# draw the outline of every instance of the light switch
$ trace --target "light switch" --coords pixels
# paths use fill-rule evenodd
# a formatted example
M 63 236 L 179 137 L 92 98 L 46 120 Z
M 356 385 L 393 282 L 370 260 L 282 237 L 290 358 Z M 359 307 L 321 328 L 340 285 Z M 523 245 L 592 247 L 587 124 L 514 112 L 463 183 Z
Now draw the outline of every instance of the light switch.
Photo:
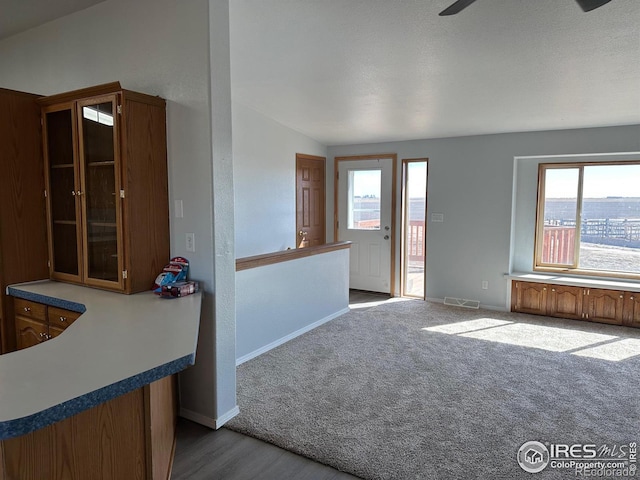
M 176 218 L 183 218 L 183 201 L 181 200 L 175 200 L 174 203 L 174 214 Z
M 431 216 L 431 222 L 435 222 L 440 223 L 444 222 L 444 214 L 442 213 L 432 213 Z

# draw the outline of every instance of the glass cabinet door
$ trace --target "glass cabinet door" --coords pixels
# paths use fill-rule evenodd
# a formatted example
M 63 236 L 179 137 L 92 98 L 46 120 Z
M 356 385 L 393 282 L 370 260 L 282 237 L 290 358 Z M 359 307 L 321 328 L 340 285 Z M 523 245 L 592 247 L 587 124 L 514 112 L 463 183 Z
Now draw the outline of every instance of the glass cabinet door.
M 120 224 L 120 199 L 119 160 L 117 144 L 117 117 L 116 112 L 117 104 L 115 95 L 112 95 L 78 102 L 79 130 L 79 147 L 81 186 L 81 200 L 84 223 L 83 234 L 85 248 L 84 257 L 84 274 L 86 283 L 99 285 L 106 281 L 121 283 L 122 260 L 121 255 Z
M 48 183 L 50 235 L 50 256 L 52 277 L 79 277 L 79 248 L 80 244 L 78 216 L 79 212 L 76 200 L 78 188 L 74 150 L 74 133 L 75 115 L 71 105 L 67 105 L 53 110 L 44 112 L 44 126 L 46 134 L 45 151 L 47 165 Z

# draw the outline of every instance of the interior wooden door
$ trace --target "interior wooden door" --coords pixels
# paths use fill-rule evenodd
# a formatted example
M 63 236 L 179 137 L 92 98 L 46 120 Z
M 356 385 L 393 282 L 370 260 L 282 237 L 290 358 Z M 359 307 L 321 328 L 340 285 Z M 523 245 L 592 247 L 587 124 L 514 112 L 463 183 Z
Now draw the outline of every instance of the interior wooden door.
M 325 244 L 326 240 L 325 186 L 326 158 L 302 154 L 296 154 L 296 243 L 297 249 Z

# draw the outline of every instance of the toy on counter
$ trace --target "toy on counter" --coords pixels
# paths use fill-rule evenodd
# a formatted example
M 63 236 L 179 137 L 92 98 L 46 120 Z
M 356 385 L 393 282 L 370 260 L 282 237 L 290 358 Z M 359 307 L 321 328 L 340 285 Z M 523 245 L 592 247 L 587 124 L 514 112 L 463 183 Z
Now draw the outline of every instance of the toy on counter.
M 184 282 L 179 282 L 172 284 L 165 285 L 161 287 L 161 298 L 176 298 L 189 295 L 195 293 L 199 291 L 199 283 L 192 281 L 186 281 Z
M 156 278 L 153 289 L 154 293 L 162 296 L 171 298 L 195 293 L 198 290 L 194 288 L 179 288 L 175 291 L 180 293 L 179 295 L 165 294 L 164 290 L 171 292 L 171 286 L 182 286 L 185 284 L 195 284 L 198 282 L 187 282 L 187 278 L 189 267 L 189 261 L 183 257 L 175 257 L 170 260 L 169 264 L 164 267 L 162 272 Z

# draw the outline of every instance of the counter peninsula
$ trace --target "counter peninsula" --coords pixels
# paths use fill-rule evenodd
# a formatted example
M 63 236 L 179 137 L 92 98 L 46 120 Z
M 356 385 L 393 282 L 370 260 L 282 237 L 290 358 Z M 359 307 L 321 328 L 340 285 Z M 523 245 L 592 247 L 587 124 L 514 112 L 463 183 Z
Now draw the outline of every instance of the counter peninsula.
M 168 478 L 173 454 L 177 405 L 174 374 L 194 363 L 199 325 L 202 293 L 175 299 L 162 299 L 150 292 L 126 295 L 46 280 L 9 286 L 6 291 L 11 296 L 81 313 L 80 317 L 60 335 L 39 345 L 0 356 L 0 479 L 11 478 L 106 478 L 155 479 Z

